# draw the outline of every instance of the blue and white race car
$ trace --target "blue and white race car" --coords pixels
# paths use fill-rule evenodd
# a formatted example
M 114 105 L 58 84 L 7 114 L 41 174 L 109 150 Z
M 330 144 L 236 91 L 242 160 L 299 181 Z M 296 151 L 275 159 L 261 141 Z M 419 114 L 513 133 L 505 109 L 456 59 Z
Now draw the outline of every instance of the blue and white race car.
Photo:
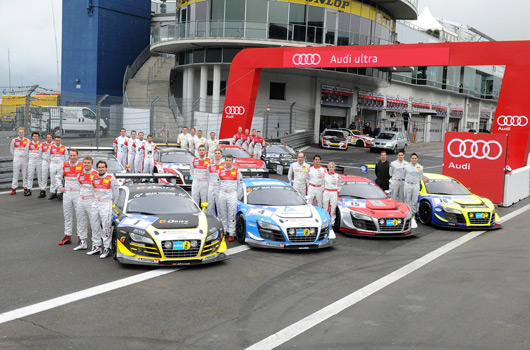
M 246 243 L 251 246 L 269 248 L 292 249 L 315 249 L 334 246 L 336 237 L 332 227 L 329 213 L 320 208 L 308 204 L 302 196 L 291 186 L 283 181 L 270 179 L 243 179 L 244 188 L 243 195 L 238 201 L 236 216 L 236 238 L 241 243 Z

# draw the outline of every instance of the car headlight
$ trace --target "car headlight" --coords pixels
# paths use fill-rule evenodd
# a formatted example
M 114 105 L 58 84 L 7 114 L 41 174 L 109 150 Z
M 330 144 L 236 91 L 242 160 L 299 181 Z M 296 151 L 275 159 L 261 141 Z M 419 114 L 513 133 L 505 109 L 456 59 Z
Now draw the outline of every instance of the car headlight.
M 442 207 L 443 211 L 448 213 L 455 214 L 461 214 L 461 211 L 456 209 L 451 208 L 443 206 Z
M 372 221 L 372 217 L 368 215 L 360 213 L 355 211 L 351 211 L 351 214 L 355 219 L 364 220 Z
M 259 221 L 258 219 L 257 224 L 260 228 L 268 230 L 272 230 L 281 231 L 280 227 L 278 225 L 272 224 L 263 221 Z
M 219 238 L 220 234 L 219 230 L 215 227 L 208 230 L 208 235 L 206 239 L 206 242 L 210 242 L 215 240 Z
M 136 242 L 140 242 L 150 244 L 154 244 L 154 241 L 149 236 L 147 232 L 136 229 L 134 230 L 137 232 L 129 232 L 130 239 Z

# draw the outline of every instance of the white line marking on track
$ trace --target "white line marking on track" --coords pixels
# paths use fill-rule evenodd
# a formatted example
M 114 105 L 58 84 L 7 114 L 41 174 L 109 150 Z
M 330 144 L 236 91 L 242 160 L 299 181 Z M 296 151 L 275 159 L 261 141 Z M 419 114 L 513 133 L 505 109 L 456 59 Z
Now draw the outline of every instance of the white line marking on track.
M 297 151 L 302 152 L 310 148 L 312 146 L 305 146 L 301 148 Z
M 139 274 L 122 279 L 100 285 L 45 301 L 0 314 L 0 324 L 15 320 L 61 306 L 77 301 L 88 298 L 151 279 L 175 272 L 184 268 L 160 268 L 158 269 Z M 250 249 L 250 246 L 239 246 L 229 249 L 224 253 L 227 255 L 233 255 Z
M 266 350 L 273 349 L 281 345 L 335 315 L 361 301 L 391 284 L 410 274 L 443 255 L 479 236 L 487 231 L 472 231 L 464 236 L 452 241 L 395 271 L 364 287 L 329 305 L 291 325 L 249 347 L 245 350 Z M 530 204 L 505 216 L 503 221 L 507 221 L 529 210 L 530 210 Z

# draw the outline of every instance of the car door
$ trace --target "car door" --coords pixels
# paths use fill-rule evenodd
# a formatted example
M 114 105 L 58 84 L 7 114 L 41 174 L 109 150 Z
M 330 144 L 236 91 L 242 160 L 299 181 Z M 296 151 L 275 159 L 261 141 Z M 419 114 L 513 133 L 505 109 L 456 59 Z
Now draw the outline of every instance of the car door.
M 95 132 L 96 124 L 96 120 L 95 115 L 91 110 L 87 108 L 83 108 L 82 110 L 82 114 L 81 118 L 83 119 L 83 123 L 82 128 L 83 126 L 83 131 L 94 133 Z

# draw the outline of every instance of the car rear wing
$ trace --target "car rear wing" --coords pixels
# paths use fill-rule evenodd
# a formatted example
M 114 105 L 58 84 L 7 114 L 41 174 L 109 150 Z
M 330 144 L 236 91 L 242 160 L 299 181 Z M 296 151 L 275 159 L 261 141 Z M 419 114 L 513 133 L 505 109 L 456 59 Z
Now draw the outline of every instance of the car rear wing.
M 239 168 L 239 170 L 244 178 L 269 178 L 269 173 L 268 169 L 243 169 Z
M 116 178 L 119 179 L 129 180 L 134 183 L 143 182 L 150 182 L 151 180 L 155 180 L 152 182 L 158 182 L 158 180 L 165 180 L 169 184 L 178 186 L 182 186 L 182 184 L 177 182 L 177 180 L 182 178 L 177 174 L 163 173 L 159 174 L 137 173 L 120 173 L 115 175 Z
M 113 147 L 101 147 L 85 146 L 81 146 L 77 147 L 73 146 L 68 148 L 73 149 L 79 150 L 77 151 L 80 152 L 97 152 L 110 154 L 114 154 L 114 150 Z

